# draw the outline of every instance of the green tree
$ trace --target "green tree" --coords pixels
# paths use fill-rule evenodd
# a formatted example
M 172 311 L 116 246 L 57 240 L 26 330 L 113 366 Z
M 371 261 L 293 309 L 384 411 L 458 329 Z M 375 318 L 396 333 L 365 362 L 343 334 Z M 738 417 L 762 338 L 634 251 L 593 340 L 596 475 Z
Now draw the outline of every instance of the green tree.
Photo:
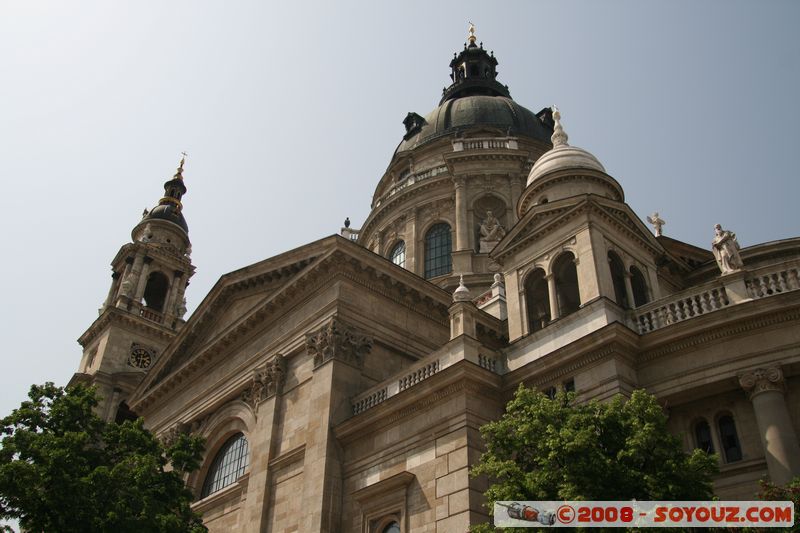
M 2 446 L 0 450 L 0 518 L 17 519 L 24 530 L 66 533 L 91 532 L 139 533 L 143 532 L 198 533 L 207 531 L 198 515 L 191 510 L 192 495 L 183 482 L 183 475 L 198 468 L 204 444 L 200 438 L 182 435 L 167 449 L 149 432 L 143 428 L 142 420 L 106 424 L 93 412 L 98 402 L 93 388 L 80 385 L 66 389 L 49 384 L 31 386 L 28 400 L 2 420 Z
M 629 400 L 619 396 L 608 402 L 575 403 L 574 394 L 559 393 L 553 401 L 538 391 L 520 386 L 502 418 L 480 428 L 487 449 L 471 472 L 474 476 L 487 475 L 491 484 L 485 495 L 491 510 L 495 501 L 510 500 L 703 500 L 712 498 L 711 476 L 717 471 L 717 458 L 697 449 L 687 455 L 683 450 L 679 439 L 667 431 L 667 417 L 654 397 L 641 390 L 634 391 Z M 492 527 L 487 524 L 476 527 L 472 531 L 493 531 Z

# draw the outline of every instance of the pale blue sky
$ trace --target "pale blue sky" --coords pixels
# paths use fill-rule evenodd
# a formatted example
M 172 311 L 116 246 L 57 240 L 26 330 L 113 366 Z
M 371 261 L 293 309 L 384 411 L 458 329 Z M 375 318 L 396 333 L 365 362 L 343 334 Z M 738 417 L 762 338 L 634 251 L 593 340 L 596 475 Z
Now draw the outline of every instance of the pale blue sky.
M 800 1 L 575 2 L 560 1 L 476 2 L 400 2 L 10 1 L 0 1 L 0 143 L 2 286 L 0 321 L 4 341 L 1 415 L 18 405 L 32 382 L 66 383 L 81 359 L 76 339 L 96 317 L 110 281 L 110 262 L 145 208 L 156 204 L 183 150 L 187 150 L 185 207 L 197 270 L 187 294 L 192 310 L 221 274 L 338 231 L 346 215 L 358 227 L 368 213 L 372 193 L 404 131 L 401 121 L 409 110 L 426 115 L 438 102 L 453 52 L 462 49 L 469 19 L 476 23 L 478 39 L 499 58 L 500 81 L 509 85 L 513 98 L 535 112 L 554 103 L 560 107 L 570 143 L 591 150 L 625 189 L 628 202 L 642 218 L 657 209 L 667 221 L 664 234 L 707 248 L 716 222 L 736 231 L 743 246 L 800 234 L 795 213 L 799 196 L 796 124 L 800 124 Z

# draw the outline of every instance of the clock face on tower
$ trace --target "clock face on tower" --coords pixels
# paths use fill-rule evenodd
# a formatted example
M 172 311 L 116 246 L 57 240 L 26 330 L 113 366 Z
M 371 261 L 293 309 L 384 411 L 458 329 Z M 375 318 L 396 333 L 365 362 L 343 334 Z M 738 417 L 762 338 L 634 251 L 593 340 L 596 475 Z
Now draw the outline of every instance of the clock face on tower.
M 154 356 L 153 351 L 135 343 L 132 347 L 128 360 L 128 365 L 138 368 L 145 369 L 151 365 Z

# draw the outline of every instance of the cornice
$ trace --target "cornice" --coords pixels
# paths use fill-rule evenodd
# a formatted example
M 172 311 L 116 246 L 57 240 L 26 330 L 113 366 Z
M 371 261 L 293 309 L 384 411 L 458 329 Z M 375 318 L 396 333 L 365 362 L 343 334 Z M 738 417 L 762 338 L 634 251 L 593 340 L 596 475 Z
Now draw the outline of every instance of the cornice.
M 175 337 L 176 333 L 172 330 L 164 326 L 115 307 L 108 306 L 103 312 L 78 339 L 77 341 L 81 346 L 85 347 L 89 344 L 104 330 L 112 324 L 117 324 L 155 336 L 165 340 L 170 340 Z
M 680 322 L 668 327 L 673 329 L 672 333 L 662 341 L 665 345 L 644 351 L 638 358 L 639 364 L 645 364 L 656 359 L 734 336 L 769 327 L 800 320 L 800 307 L 787 310 L 782 310 L 768 314 L 749 318 L 741 320 L 734 324 L 718 327 L 680 339 L 674 339 L 674 332 L 679 331 L 684 327 L 693 325 L 691 320 Z M 719 321 L 719 312 L 708 316 L 716 318 L 715 322 Z M 661 330 L 666 333 L 667 328 Z

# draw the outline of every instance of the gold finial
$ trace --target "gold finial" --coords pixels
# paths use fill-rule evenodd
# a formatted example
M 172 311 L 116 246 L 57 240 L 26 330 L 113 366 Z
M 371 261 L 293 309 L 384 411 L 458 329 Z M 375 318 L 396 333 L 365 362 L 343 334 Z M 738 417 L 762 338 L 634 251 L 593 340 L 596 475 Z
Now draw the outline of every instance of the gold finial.
M 469 32 L 468 39 L 470 43 L 470 44 L 474 45 L 477 39 L 475 33 L 475 25 L 471 22 L 469 22 Z

